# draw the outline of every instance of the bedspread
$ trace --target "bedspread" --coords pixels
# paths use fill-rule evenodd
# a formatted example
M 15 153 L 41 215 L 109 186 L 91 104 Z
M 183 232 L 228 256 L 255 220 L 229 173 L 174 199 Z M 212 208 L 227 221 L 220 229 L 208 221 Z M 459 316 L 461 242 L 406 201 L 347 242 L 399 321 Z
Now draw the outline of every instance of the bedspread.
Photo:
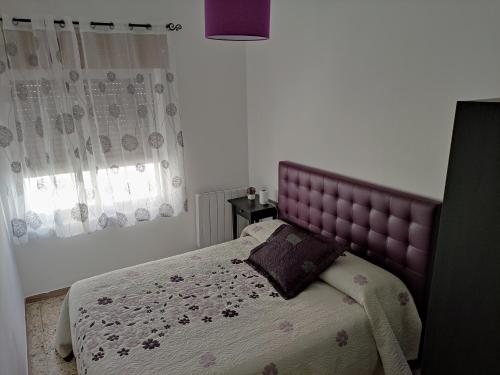
M 253 248 L 263 241 L 280 222 L 274 221 L 252 225 L 239 239 L 188 253 L 108 273 L 77 282 L 71 288 L 63 304 L 56 335 L 56 347 L 61 356 L 66 356 L 73 350 L 79 373 L 89 375 L 112 374 L 266 374 L 371 374 L 383 371 L 374 334 L 385 336 L 378 330 L 373 330 L 364 307 L 349 294 L 321 281 L 315 282 L 297 297 L 287 301 L 281 298 L 264 277 L 243 262 Z M 401 308 L 402 321 L 414 327 L 413 314 L 408 315 Z M 405 364 L 393 363 L 386 368 L 403 368 Z M 411 298 L 404 306 L 406 310 L 413 308 Z

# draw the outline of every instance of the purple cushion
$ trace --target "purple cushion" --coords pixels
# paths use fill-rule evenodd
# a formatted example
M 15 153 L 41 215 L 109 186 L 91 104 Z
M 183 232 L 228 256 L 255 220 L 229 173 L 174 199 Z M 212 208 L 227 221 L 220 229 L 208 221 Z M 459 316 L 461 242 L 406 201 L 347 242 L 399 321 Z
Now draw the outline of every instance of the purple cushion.
M 267 241 L 254 248 L 246 262 L 262 275 L 266 277 L 283 298 L 288 299 L 293 298 L 301 292 L 311 283 L 317 279 L 318 275 L 331 265 L 335 260 L 339 256 L 346 250 L 345 246 L 341 245 L 333 239 L 329 239 L 319 235 L 308 232 L 291 225 L 282 225 L 276 229 Z

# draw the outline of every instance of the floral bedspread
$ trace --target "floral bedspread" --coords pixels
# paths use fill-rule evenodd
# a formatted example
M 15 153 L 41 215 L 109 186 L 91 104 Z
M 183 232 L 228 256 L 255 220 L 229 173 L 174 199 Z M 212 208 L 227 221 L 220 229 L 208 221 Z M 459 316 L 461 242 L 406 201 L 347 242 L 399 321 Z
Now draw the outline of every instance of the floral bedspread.
M 264 278 L 243 262 L 253 248 L 264 240 L 281 222 L 273 221 L 251 225 L 239 239 L 196 251 L 112 272 L 77 282 L 71 288 L 63 304 L 56 335 L 56 348 L 63 357 L 73 352 L 76 358 L 79 373 L 88 375 L 139 374 L 266 374 L 371 374 L 383 371 L 370 322 L 364 308 L 351 297 L 325 282 L 317 281 L 295 298 L 285 302 Z M 412 300 L 405 302 L 407 309 L 402 309 L 398 321 L 416 325 L 405 311 L 413 307 Z

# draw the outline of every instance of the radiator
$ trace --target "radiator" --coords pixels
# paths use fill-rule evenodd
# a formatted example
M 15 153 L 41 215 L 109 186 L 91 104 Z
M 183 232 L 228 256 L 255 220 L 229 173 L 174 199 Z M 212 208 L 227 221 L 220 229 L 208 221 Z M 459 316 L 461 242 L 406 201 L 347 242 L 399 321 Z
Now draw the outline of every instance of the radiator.
M 195 198 L 196 212 L 196 222 L 197 244 L 199 248 L 205 247 L 232 240 L 232 211 L 231 206 L 226 200 L 243 196 L 247 193 L 245 188 L 239 188 L 237 189 L 216 191 L 197 194 Z M 247 223 L 243 218 L 239 217 L 238 224 L 239 232 Z

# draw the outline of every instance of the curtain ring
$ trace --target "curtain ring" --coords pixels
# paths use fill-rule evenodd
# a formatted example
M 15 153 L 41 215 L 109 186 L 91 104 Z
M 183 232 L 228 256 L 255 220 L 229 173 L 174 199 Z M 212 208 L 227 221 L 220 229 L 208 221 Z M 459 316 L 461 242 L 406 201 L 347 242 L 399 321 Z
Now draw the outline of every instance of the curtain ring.
M 114 30 L 115 26 L 114 23 L 110 23 L 109 28 L 111 29 L 109 30 Z
M 60 28 L 65 28 L 66 24 L 66 23 L 63 19 L 59 24 Z
M 131 31 L 135 28 L 134 27 L 130 22 L 129 24 L 129 28 Z
M 146 27 L 147 30 L 151 30 L 152 28 L 151 24 L 147 24 Z
M 94 29 L 96 28 L 96 25 L 92 22 L 91 21 L 90 26 L 93 30 Z
M 17 26 L 19 23 L 17 19 L 16 18 L 12 18 L 12 24 L 15 26 Z

